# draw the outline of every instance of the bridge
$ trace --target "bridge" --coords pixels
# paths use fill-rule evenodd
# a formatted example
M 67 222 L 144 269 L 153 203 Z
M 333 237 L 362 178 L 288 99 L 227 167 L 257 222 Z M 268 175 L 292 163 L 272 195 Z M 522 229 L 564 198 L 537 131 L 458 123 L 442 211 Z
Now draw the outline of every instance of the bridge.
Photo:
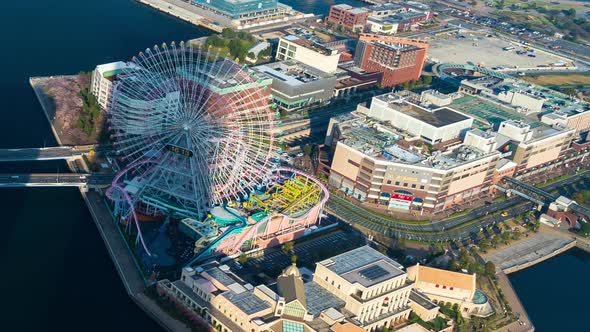
M 432 70 L 435 75 L 444 79 L 454 79 L 454 77 L 449 74 L 445 73 L 445 69 L 461 69 L 461 70 L 477 72 L 493 77 L 503 79 L 510 78 L 513 76 L 484 67 L 476 65 L 468 64 L 442 63 L 440 63 L 433 66 Z
M 91 174 L 75 173 L 39 173 L 35 174 L 0 174 L 0 187 L 92 187 L 97 188 L 110 186 L 115 174 L 103 174 L 95 173 Z
M 542 203 L 543 205 L 547 205 L 556 200 L 559 197 L 546 191 L 513 178 L 511 177 L 505 177 L 501 180 L 505 183 L 515 188 L 508 190 L 517 194 L 520 196 L 535 202 L 538 203 Z M 590 219 L 590 209 L 586 208 L 574 202 L 567 208 L 577 214 L 585 217 Z M 586 177 L 590 175 L 588 171 L 580 175 L 582 177 Z M 518 190 L 514 189 L 518 187 Z
M 40 161 L 45 160 L 74 159 L 80 157 L 84 154 L 86 154 L 99 148 L 97 145 L 86 145 L 82 146 L 61 146 L 57 147 L 35 148 L 9 149 L 0 149 L 0 162 L 10 162 L 31 161 L 38 160 Z

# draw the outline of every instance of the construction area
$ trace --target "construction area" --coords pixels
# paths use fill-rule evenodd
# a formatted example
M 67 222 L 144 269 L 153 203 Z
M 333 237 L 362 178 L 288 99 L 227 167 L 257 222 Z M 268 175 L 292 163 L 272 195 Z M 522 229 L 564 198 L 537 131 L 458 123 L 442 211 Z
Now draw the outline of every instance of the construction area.
M 554 67 L 571 67 L 572 63 L 569 59 L 551 54 L 525 45 L 519 44 L 488 35 L 467 32 L 440 35 L 431 39 L 428 54 L 430 61 L 440 63 L 454 63 L 463 64 L 470 63 L 483 66 L 501 71 L 538 69 Z

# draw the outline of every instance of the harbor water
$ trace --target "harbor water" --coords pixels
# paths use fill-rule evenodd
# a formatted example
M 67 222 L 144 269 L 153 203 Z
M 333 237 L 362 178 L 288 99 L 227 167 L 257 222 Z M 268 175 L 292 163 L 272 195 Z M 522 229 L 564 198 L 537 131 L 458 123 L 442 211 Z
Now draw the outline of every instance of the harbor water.
M 77 189 L 69 188 L 0 188 L 0 206 L 2 213 L 0 220 L 0 292 L 3 304 L 0 316 L 0 331 L 163 331 L 128 298 L 91 217 Z M 193 26 L 131 0 L 3 0 L 0 12 L 0 30 L 2 74 L 0 78 L 0 148 L 38 147 L 56 145 L 51 130 L 28 82 L 29 77 L 66 74 L 92 70 L 96 64 L 128 59 L 138 52 L 161 42 L 179 41 L 209 35 L 209 31 Z M 539 331 L 575 330 L 584 324 L 582 289 L 585 285 L 583 276 L 590 273 L 590 255 L 576 251 L 570 252 L 511 276 L 511 280 Z M 64 162 L 0 163 L 0 172 L 65 172 Z M 327 13 L 330 5 L 344 2 L 332 0 L 283 0 L 287 4 L 302 12 Z M 574 327 L 569 329 L 556 328 L 561 323 Z M 346 0 L 351 5 L 362 5 L 360 1 Z

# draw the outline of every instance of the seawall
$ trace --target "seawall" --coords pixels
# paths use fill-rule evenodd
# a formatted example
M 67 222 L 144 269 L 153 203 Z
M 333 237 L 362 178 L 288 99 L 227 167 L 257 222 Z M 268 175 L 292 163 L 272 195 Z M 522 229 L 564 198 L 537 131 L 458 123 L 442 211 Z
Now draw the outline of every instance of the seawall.
M 193 11 L 190 4 L 179 0 L 135 0 L 138 2 L 148 6 L 195 25 L 204 27 L 216 32 L 221 32 L 224 28 L 210 22 L 204 17 Z
M 123 236 L 120 232 L 102 195 L 99 191 L 91 191 L 87 192 L 85 188 L 80 188 L 80 192 L 88 208 L 94 222 L 105 245 L 117 272 L 129 297 L 148 315 L 168 332 L 191 332 L 190 328 L 183 323 L 174 319 L 159 307 L 157 303 L 143 294 L 148 284 L 143 275 L 141 270 Z M 43 77 L 30 77 L 29 82 L 34 91 L 52 130 L 55 138 L 59 145 L 63 144 L 52 120 L 55 111 L 52 102 L 47 98 L 38 82 Z M 70 171 L 77 172 L 75 163 L 67 162 Z

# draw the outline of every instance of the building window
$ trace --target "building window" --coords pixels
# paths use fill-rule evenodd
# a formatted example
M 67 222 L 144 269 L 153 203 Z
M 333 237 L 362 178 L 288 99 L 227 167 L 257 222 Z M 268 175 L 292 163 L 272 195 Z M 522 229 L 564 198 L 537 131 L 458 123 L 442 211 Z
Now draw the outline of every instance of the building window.
M 439 288 L 439 284 L 435 284 L 437 285 L 434 287 Z
M 397 180 L 395 183 L 396 186 L 399 186 L 400 184 L 399 180 L 398 182 Z
M 443 285 L 443 289 L 446 289 L 448 287 L 445 285 Z
M 412 184 L 411 187 L 412 188 L 416 188 L 416 184 Z
M 448 289 L 453 290 L 454 290 L 454 287 L 451 287 Z
M 422 190 L 425 188 L 424 185 L 421 185 L 419 189 Z
M 403 185 L 404 187 L 408 187 L 408 183 L 404 183 Z
M 392 181 L 391 180 L 387 180 L 387 184 L 391 184 Z

